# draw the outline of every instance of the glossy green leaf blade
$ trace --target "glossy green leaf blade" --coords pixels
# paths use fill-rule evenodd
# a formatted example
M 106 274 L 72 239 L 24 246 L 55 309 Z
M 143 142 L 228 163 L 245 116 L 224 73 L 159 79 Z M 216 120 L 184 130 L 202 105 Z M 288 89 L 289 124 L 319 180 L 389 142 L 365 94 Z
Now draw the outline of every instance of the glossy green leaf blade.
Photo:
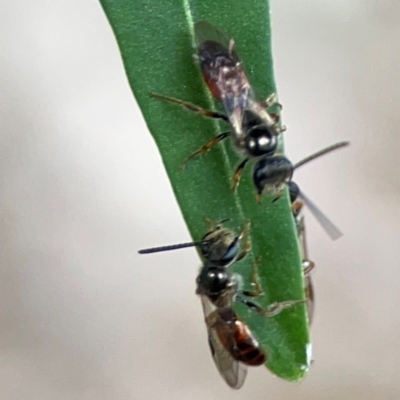
M 151 91 L 189 101 L 209 109 L 215 107 L 202 79 L 198 66 L 193 61 L 193 21 L 205 20 L 215 25 L 234 38 L 236 50 L 241 58 L 257 95 L 263 98 L 275 91 L 271 52 L 269 6 L 268 0 L 225 1 L 205 0 L 170 1 L 150 0 L 100 0 L 112 26 L 120 48 L 129 82 L 149 128 L 157 144 L 187 225 L 194 240 L 199 240 L 207 230 L 206 216 L 215 221 L 229 218 L 228 226 L 238 231 L 251 221 L 251 253 L 232 268 L 243 276 L 245 287 L 250 288 L 252 267 L 255 259 L 261 255 L 259 274 L 265 294 L 255 300 L 265 308 L 273 302 L 302 299 L 304 295 L 300 252 L 287 194 L 273 204 L 270 198 L 264 198 L 261 205 L 256 205 L 254 188 L 251 179 L 251 166 L 246 168 L 236 196 L 230 190 L 233 172 L 241 159 L 234 150 L 229 140 L 216 146 L 206 154 L 191 161 L 183 172 L 179 167 L 185 158 L 209 140 L 229 127 L 201 117 L 182 108 L 150 97 Z M 304 305 L 297 306 L 271 318 L 263 317 L 239 303 L 235 308 L 257 337 L 268 354 L 267 366 L 274 374 L 291 381 L 299 380 L 306 374 L 310 361 L 308 324 Z

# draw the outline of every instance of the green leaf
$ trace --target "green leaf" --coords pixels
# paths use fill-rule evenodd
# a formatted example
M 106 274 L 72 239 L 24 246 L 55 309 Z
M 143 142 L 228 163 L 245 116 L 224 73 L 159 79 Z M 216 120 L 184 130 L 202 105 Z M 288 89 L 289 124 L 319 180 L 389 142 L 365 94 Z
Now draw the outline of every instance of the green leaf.
M 238 231 L 250 220 L 252 253 L 231 267 L 243 276 L 245 285 L 250 286 L 252 266 L 256 257 L 261 255 L 260 278 L 265 294 L 255 300 L 266 309 L 271 302 L 302 299 L 304 294 L 300 251 L 287 193 L 276 203 L 265 197 L 259 206 L 255 200 L 255 191 L 251 178 L 252 166 L 246 168 L 236 195 L 230 189 L 233 172 L 241 160 L 229 139 L 217 145 L 206 154 L 191 161 L 183 172 L 179 167 L 185 158 L 216 135 L 229 128 L 168 103 L 149 97 L 151 91 L 192 102 L 208 109 L 215 108 L 197 65 L 193 61 L 193 21 L 206 20 L 234 38 L 236 50 L 243 62 L 248 75 L 257 95 L 261 99 L 276 91 L 272 65 L 269 4 L 267 0 L 223 0 L 100 0 L 114 31 L 120 48 L 130 85 L 158 147 L 183 215 L 194 240 L 199 240 L 207 230 L 204 216 L 216 221 L 229 218 L 227 225 Z M 306 373 L 310 363 L 308 323 L 304 305 L 293 307 L 272 318 L 263 317 L 239 303 L 235 308 L 241 317 L 251 328 L 268 354 L 267 366 L 274 374 L 291 381 L 300 380 Z

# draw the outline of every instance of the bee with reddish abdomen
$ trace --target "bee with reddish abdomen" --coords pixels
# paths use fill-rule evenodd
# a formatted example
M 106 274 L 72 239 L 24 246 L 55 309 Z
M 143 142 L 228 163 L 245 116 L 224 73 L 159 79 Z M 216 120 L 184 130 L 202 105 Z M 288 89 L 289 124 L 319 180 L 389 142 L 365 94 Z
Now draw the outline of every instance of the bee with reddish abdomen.
M 232 137 L 235 146 L 245 157 L 236 169 L 233 178 L 233 191 L 237 187 L 244 167 L 249 160 L 262 156 L 271 155 L 275 153 L 278 143 L 277 136 L 286 129 L 279 124 L 279 114 L 272 112 L 271 108 L 275 106 L 281 107 L 274 93 L 269 96 L 263 103 L 257 101 L 241 61 L 234 48 L 234 41 L 225 35 L 216 27 L 205 21 L 198 21 L 194 28 L 197 51 L 196 59 L 198 60 L 204 80 L 211 93 L 223 106 L 225 114 L 205 109 L 189 102 L 162 95 L 151 93 L 153 97 L 179 105 L 202 116 L 222 120 L 230 124 L 231 130 L 218 135 L 188 157 L 184 162 L 182 168 L 191 159 L 205 152 L 218 143 L 228 137 Z
M 250 329 L 239 317 L 233 308 L 234 301 L 241 302 L 251 309 L 267 317 L 275 316 L 283 310 L 304 303 L 304 300 L 295 300 L 273 303 L 266 310 L 262 308 L 251 299 L 262 294 L 262 290 L 258 282 L 258 262 L 254 263 L 253 270 L 255 292 L 245 291 L 240 288 L 238 276 L 228 268 L 234 262 L 239 261 L 250 251 L 250 244 L 248 240 L 247 227 L 238 235 L 223 226 L 221 222 L 207 232 L 200 241 L 148 249 L 139 251 L 142 254 L 146 254 L 194 246 L 198 246 L 205 261 L 196 280 L 197 287 L 196 292 L 201 299 L 208 335 L 209 346 L 216 366 L 221 375 L 230 387 L 238 389 L 243 385 L 247 372 L 247 366 L 259 366 L 266 362 L 267 356 L 256 337 Z M 239 241 L 245 234 L 246 238 L 244 248 L 239 254 Z

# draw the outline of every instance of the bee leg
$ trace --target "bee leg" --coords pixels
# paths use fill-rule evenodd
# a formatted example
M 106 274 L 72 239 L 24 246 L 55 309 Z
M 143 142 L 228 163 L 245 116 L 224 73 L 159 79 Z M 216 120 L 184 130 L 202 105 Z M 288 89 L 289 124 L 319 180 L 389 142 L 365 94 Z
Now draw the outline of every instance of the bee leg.
M 226 218 L 218 222 L 216 228 L 221 228 L 225 222 L 229 221 L 229 218 Z
M 263 310 L 262 313 L 265 316 L 273 316 L 278 314 L 285 309 L 290 308 L 297 305 L 304 304 L 305 304 L 307 300 L 293 300 L 291 301 L 277 302 L 270 305 L 267 310 Z
M 208 232 L 212 232 L 216 230 L 221 228 L 225 222 L 229 221 L 229 219 L 227 218 L 222 220 L 217 223 L 215 227 L 214 228 L 214 223 L 211 218 L 210 218 L 206 216 L 205 215 L 204 219 L 208 226 Z
M 274 124 L 273 126 L 275 130 L 277 133 L 281 133 L 287 130 L 287 127 L 284 125 L 280 126 L 279 124 L 280 120 L 280 115 L 276 113 L 269 113 L 269 114 L 274 120 Z
M 285 309 L 290 308 L 297 305 L 306 303 L 306 300 L 298 300 L 279 302 L 274 303 L 269 306 L 268 309 L 264 309 L 251 301 L 244 298 L 238 295 L 236 296 L 236 300 L 244 304 L 253 310 L 261 314 L 266 317 L 270 317 L 274 316 L 278 314 Z
M 232 54 L 235 43 L 233 39 L 231 38 L 229 41 L 229 54 L 232 58 Z
M 214 224 L 212 220 L 208 217 L 206 217 L 208 216 L 204 217 L 204 219 L 208 226 L 208 232 L 210 232 L 214 230 Z
M 241 293 L 245 296 L 250 297 L 257 297 L 261 296 L 264 292 L 260 283 L 259 278 L 259 272 L 258 274 L 259 267 L 261 263 L 261 257 L 257 257 L 254 263 L 253 262 L 252 273 L 252 280 L 251 284 L 254 289 L 253 291 L 244 291 Z
M 272 201 L 273 203 L 279 200 L 282 196 L 284 192 L 284 190 L 282 189 L 280 190 L 279 191 L 276 196 Z
M 209 110 L 207 110 L 192 103 L 181 100 L 166 96 L 158 94 L 154 92 L 150 92 L 150 96 L 158 99 L 164 101 L 176 104 L 188 110 L 203 116 L 216 119 L 220 119 L 228 122 L 228 118 L 223 114 Z
M 248 222 L 244 228 L 242 230 L 239 235 L 240 240 L 241 239 L 243 238 L 245 239 L 244 244 L 244 248 L 242 252 L 237 256 L 235 261 L 239 261 L 243 259 L 248 253 L 251 249 L 251 243 L 249 238 L 250 222 Z
M 279 133 L 282 133 L 286 131 L 287 129 L 288 128 L 284 125 L 280 126 L 277 124 L 274 125 L 275 130 Z
M 302 267 L 303 265 L 303 273 L 304 277 L 308 276 L 313 269 L 314 269 L 315 265 L 315 263 L 313 261 L 309 260 L 303 260 Z
M 224 132 L 215 137 L 185 159 L 181 166 L 180 165 L 180 169 L 185 169 L 187 163 L 193 158 L 206 152 L 212 147 L 229 136 L 230 136 L 231 132 Z
M 280 121 L 280 115 L 277 113 L 269 113 L 270 116 L 274 119 L 275 123 L 274 127 L 277 128 Z
M 278 102 L 277 98 L 276 93 L 273 93 L 269 95 L 265 101 L 260 104 L 267 109 L 270 108 L 273 106 L 278 106 L 279 109 L 282 109 L 282 105 Z
M 292 214 L 295 216 L 293 217 L 297 217 L 301 211 L 303 207 L 303 203 L 299 200 L 295 200 L 292 204 L 291 206 Z M 304 231 L 304 229 L 301 230 Z
M 246 164 L 249 160 L 250 159 L 246 158 L 240 163 L 238 167 L 237 167 L 232 180 L 233 182 L 232 187 L 232 191 L 235 192 L 238 185 L 240 181 L 241 175 Z

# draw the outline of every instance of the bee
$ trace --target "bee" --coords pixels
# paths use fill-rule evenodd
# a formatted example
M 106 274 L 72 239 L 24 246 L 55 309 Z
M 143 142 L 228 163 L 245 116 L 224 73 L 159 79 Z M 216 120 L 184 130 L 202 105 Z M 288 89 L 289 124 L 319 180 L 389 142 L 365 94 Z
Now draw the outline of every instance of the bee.
M 219 373 L 230 387 L 238 389 L 244 384 L 248 366 L 261 366 L 267 361 L 267 355 L 251 330 L 239 317 L 233 308 L 234 302 L 241 302 L 254 311 L 266 317 L 275 316 L 283 310 L 304 303 L 304 300 L 293 300 L 271 304 L 267 309 L 263 309 L 250 298 L 262 295 L 262 289 L 258 281 L 258 268 L 259 260 L 253 264 L 253 283 L 254 291 L 244 291 L 240 286 L 240 278 L 228 268 L 231 264 L 244 258 L 250 250 L 250 243 L 248 239 L 249 224 L 237 235 L 231 230 L 223 226 L 224 220 L 215 226 L 211 225 L 209 230 L 200 241 L 148 249 L 139 251 L 140 255 L 195 246 L 199 247 L 204 261 L 196 280 L 196 292 L 200 297 L 203 309 L 208 335 L 208 341 L 212 356 Z M 239 252 L 239 242 L 246 235 L 244 249 Z
M 228 137 L 232 137 L 235 146 L 245 157 L 236 169 L 233 178 L 233 190 L 235 190 L 240 180 L 241 175 L 245 166 L 250 159 L 274 154 L 277 148 L 278 140 L 277 136 L 286 129 L 279 124 L 280 116 L 270 110 L 275 106 L 281 108 L 275 93 L 270 94 L 266 100 L 262 102 L 257 101 L 241 61 L 234 48 L 234 40 L 225 35 L 216 27 L 205 21 L 199 21 L 194 25 L 195 41 L 197 48 L 197 57 L 204 80 L 213 97 L 222 104 L 225 114 L 205 109 L 192 103 L 154 93 L 150 93 L 153 97 L 179 105 L 202 116 L 221 120 L 230 124 L 230 131 L 224 132 L 215 137 L 189 156 L 180 167 L 184 168 L 189 160 L 209 150 L 215 145 Z
M 294 171 L 301 166 L 315 159 L 332 151 L 349 145 L 349 142 L 343 141 L 325 148 L 313 154 L 294 164 L 287 158 L 282 155 L 267 156 L 260 159 L 256 162 L 253 175 L 253 180 L 257 190 L 257 201 L 260 202 L 261 196 L 264 193 L 268 195 L 276 195 L 274 201 L 278 200 L 283 193 L 284 187 L 288 185 L 291 202 L 294 203 L 298 198 L 305 204 L 330 237 L 335 240 L 343 235 L 340 231 L 304 193 L 300 191 L 299 187 L 292 179 Z

